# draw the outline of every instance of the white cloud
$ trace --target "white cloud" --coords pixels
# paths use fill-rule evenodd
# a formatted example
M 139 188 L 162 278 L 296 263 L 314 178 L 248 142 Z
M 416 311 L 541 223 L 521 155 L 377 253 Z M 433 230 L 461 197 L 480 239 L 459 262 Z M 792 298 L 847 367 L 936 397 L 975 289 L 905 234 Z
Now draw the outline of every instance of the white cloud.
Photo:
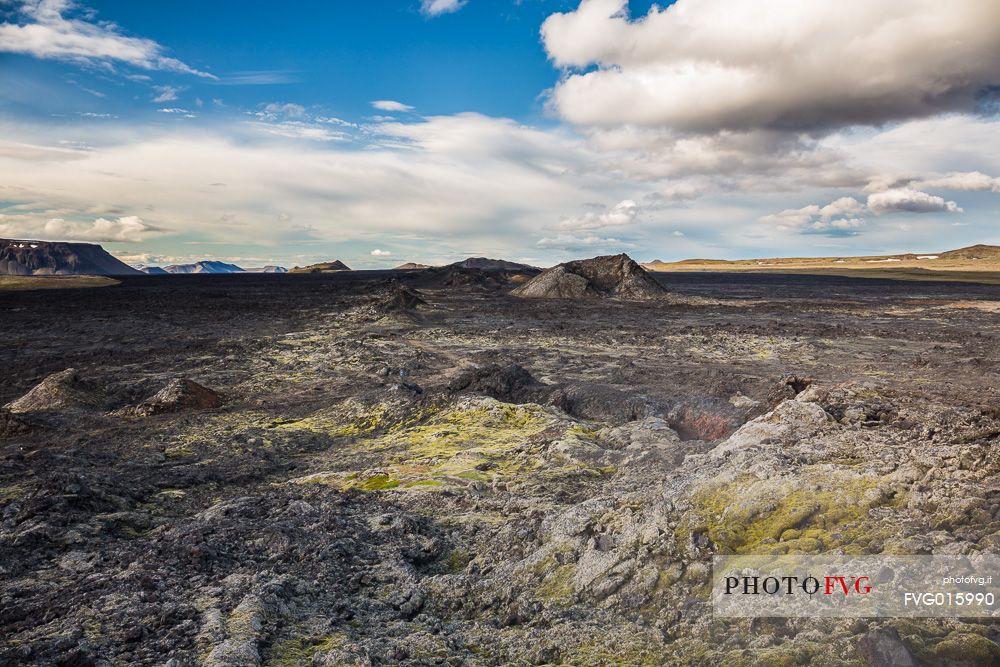
M 796 209 L 787 209 L 778 213 L 760 217 L 759 222 L 770 226 L 779 231 L 791 231 L 805 233 L 829 233 L 837 235 L 860 229 L 866 225 L 865 214 L 879 215 L 897 213 L 924 213 L 937 212 L 960 213 L 964 211 L 956 202 L 923 192 L 907 188 L 895 188 L 872 194 L 868 197 L 867 204 L 863 204 L 853 197 L 842 197 L 824 206 L 814 204 Z
M 302 118 L 305 114 L 305 108 L 301 105 L 293 103 L 271 103 L 264 106 L 262 110 L 253 114 L 257 117 L 262 119 L 271 121 L 283 118 L 289 118 L 293 119 Z
M 379 110 L 389 112 L 407 112 L 411 111 L 415 108 L 397 101 L 389 100 L 377 100 L 372 102 L 371 103 L 372 107 Z
M 90 222 L 57 218 L 46 220 L 30 215 L 20 215 L 12 216 L 0 214 L 0 233 L 6 236 L 47 240 L 87 241 L 92 242 L 121 242 L 136 243 L 159 231 L 156 227 L 144 223 L 142 219 L 136 216 L 126 216 L 111 220 L 102 217 Z
M 456 12 L 466 4 L 467 0 L 421 0 L 421 10 L 425 15 L 432 16 L 437 16 L 442 14 Z
M 25 54 L 44 59 L 58 59 L 78 62 L 112 64 L 122 63 L 149 70 L 169 70 L 214 79 L 214 75 L 193 68 L 179 60 L 165 55 L 165 48 L 151 39 L 125 36 L 117 25 L 104 22 L 96 23 L 80 18 L 68 18 L 64 15 L 77 8 L 72 0 L 20 0 L 19 4 L 23 23 L 0 23 L 0 52 Z
M 182 88 L 176 86 L 164 85 L 162 86 L 153 86 L 157 93 L 153 98 L 153 102 L 160 103 L 175 101 L 178 99 L 178 94 Z
M 980 172 L 958 172 L 916 181 L 911 184 L 914 188 L 923 189 L 935 189 L 969 191 L 983 191 L 1000 192 L 1000 178 L 992 177 Z
M 896 213 L 902 212 L 915 213 L 928 213 L 937 212 L 960 213 L 964 211 L 953 201 L 946 201 L 944 198 L 909 188 L 897 188 L 873 194 L 868 197 L 868 209 L 877 214 Z
M 391 251 L 386 251 L 379 249 L 375 249 L 370 252 L 370 256 L 377 257 L 387 257 L 392 255 Z
M 536 245 L 541 248 L 548 248 L 566 251 L 579 251 L 596 252 L 604 250 L 609 251 L 619 251 L 624 248 L 632 248 L 634 244 L 615 238 L 607 238 L 594 235 L 580 236 L 569 234 L 559 234 L 553 237 L 546 237 L 539 240 Z
M 636 219 L 639 213 L 639 208 L 634 200 L 624 200 L 614 206 L 600 213 L 589 212 L 576 217 L 564 219 L 556 225 L 556 229 L 563 230 L 593 230 L 616 226 L 624 226 L 632 224 Z
M 577 125 L 605 127 L 626 124 L 667 127 L 680 131 L 707 132 L 756 129 L 813 130 L 930 116 L 949 110 L 972 110 L 982 89 L 1000 83 L 1000 4 L 978 0 L 910 0 L 844 0 L 835 4 L 794 0 L 680 0 L 662 9 L 654 5 L 644 17 L 631 21 L 626 0 L 583 0 L 575 11 L 550 15 L 541 28 L 545 46 L 554 63 L 571 71 L 553 90 L 552 103 L 562 117 Z

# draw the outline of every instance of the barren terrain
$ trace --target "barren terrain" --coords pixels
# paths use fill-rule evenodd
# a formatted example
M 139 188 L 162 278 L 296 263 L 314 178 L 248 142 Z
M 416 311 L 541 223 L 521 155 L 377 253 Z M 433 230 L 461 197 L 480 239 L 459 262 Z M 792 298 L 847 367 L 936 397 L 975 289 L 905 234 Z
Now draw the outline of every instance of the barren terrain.
M 0 418 L 0 665 L 186 665 L 881 665 L 872 645 L 925 665 L 988 665 L 1000 662 L 1000 622 L 994 620 L 726 620 L 713 618 L 705 592 L 712 555 L 722 553 L 996 553 L 1000 548 L 1000 290 L 995 286 L 756 274 L 656 274 L 671 296 L 651 301 L 517 299 L 503 277 L 414 271 L 397 274 L 409 289 L 389 282 L 390 272 L 278 275 L 128 277 L 101 289 L 4 292 L 0 307 L 0 405 L 15 402 Z M 177 400 L 180 376 L 216 392 Z

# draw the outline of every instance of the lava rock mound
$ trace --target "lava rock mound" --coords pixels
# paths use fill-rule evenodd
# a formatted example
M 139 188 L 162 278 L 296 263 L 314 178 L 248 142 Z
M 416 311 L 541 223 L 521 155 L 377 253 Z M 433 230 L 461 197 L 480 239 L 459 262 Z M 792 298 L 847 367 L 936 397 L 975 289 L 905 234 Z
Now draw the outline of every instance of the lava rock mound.
M 54 412 L 78 409 L 98 409 L 105 403 L 105 397 L 101 391 L 80 379 L 76 369 L 70 368 L 49 376 L 20 398 L 6 405 L 6 409 L 15 414 L 22 413 Z
M 371 310 L 376 314 L 408 313 L 416 310 L 418 306 L 427 305 L 421 294 L 406 287 L 398 281 L 393 281 L 385 292 L 375 298 L 371 305 Z
M 217 393 L 187 378 L 174 378 L 167 385 L 153 396 L 146 400 L 136 407 L 135 412 L 144 416 L 190 409 L 207 409 L 218 408 L 221 404 L 221 400 Z
M 466 369 L 448 384 L 449 391 L 460 392 L 465 391 L 487 395 L 495 399 L 510 403 L 525 403 L 538 401 L 546 391 L 547 387 L 534 378 L 529 371 L 517 364 L 504 365 L 493 363 L 484 366 Z
M 602 256 L 590 259 L 567 262 L 546 270 L 528 282 L 512 291 L 515 296 L 526 298 L 579 299 L 590 298 L 614 298 L 626 300 L 649 300 L 663 297 L 667 292 L 659 283 L 626 254 Z

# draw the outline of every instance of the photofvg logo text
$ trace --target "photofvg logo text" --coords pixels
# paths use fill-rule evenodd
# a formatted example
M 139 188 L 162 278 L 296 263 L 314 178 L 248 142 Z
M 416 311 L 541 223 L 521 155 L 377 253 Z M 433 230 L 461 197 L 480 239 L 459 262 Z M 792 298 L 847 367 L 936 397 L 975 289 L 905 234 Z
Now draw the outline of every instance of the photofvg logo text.
M 766 576 L 754 575 L 750 576 L 725 576 L 725 595 L 793 595 L 797 594 L 816 595 L 866 595 L 872 592 L 872 579 L 866 575 L 861 576 L 853 575 L 848 576 L 840 575 L 807 576 L 803 577 L 793 576 Z
M 994 581 L 1000 579 L 1000 556 L 986 556 L 909 556 L 895 557 L 873 556 L 723 556 L 714 558 L 712 597 L 714 611 L 717 615 L 735 617 L 962 617 L 1000 617 L 1000 608 L 995 604 L 1000 592 Z

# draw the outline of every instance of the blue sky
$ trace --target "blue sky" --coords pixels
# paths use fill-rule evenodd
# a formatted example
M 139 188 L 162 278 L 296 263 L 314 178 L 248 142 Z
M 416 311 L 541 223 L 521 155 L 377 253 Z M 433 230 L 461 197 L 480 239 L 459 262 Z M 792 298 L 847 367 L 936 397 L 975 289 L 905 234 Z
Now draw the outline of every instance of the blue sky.
M 851 12 L 781 0 L 683 0 L 670 4 L 614 0 L 411 0 L 368 2 L 230 3 L 183 0 L 167 3 L 2 0 L 0 4 L 0 235 L 96 241 L 132 262 L 163 263 L 215 257 L 245 264 L 300 264 L 337 257 L 357 266 L 389 266 L 406 261 L 444 262 L 479 253 L 547 264 L 578 256 L 625 251 L 641 259 L 931 251 L 996 240 L 1000 165 L 1000 125 L 982 100 L 1000 83 L 1000 15 L 985 2 L 916 0 L 903 12 L 890 0 L 844 0 Z

